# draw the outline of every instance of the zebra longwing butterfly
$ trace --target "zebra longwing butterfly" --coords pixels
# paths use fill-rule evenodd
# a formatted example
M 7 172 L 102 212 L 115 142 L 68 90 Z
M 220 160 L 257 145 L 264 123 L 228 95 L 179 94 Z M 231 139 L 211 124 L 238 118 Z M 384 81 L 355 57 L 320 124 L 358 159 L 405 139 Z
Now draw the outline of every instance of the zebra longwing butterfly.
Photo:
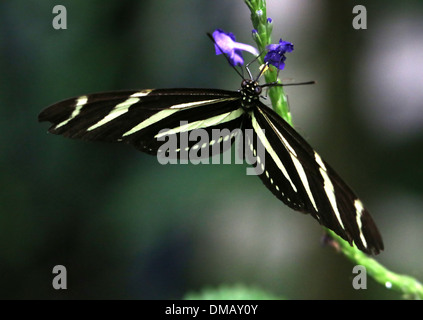
M 85 95 L 65 100 L 52 105 L 39 114 L 38 120 L 52 122 L 49 132 L 71 138 L 99 141 L 122 142 L 132 145 L 141 151 L 155 155 L 161 152 L 162 141 L 157 139 L 162 129 L 169 128 L 179 139 L 181 134 L 194 132 L 200 128 L 210 132 L 215 129 L 229 129 L 230 133 L 236 128 L 254 133 L 249 139 L 250 146 L 253 151 L 263 148 L 265 160 L 260 163 L 261 171 L 257 174 L 268 189 L 280 200 L 294 210 L 311 214 L 319 223 L 333 231 L 352 245 L 353 241 L 361 251 L 370 254 L 377 254 L 384 248 L 381 236 L 370 214 L 354 193 L 338 175 L 298 133 L 274 111 L 260 101 L 262 88 L 270 85 L 260 85 L 257 79 L 243 79 L 240 91 L 231 91 L 212 89 L 151 89 L 97 93 Z M 200 145 L 195 141 L 191 141 L 185 149 L 210 147 L 228 138 L 233 141 L 234 135 L 214 139 L 205 145 Z M 218 152 L 224 152 L 223 143 Z M 183 120 L 189 125 L 180 125 Z

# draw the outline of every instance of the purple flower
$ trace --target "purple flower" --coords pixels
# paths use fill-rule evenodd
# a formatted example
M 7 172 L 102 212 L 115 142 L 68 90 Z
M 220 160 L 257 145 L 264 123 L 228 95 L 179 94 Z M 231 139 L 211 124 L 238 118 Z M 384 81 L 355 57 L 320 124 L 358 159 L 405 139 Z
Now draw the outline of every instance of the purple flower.
M 284 68 L 285 64 L 286 56 L 285 58 L 285 53 L 290 52 L 292 52 L 294 48 L 292 43 L 280 39 L 279 44 L 271 44 L 266 47 L 268 51 L 264 59 L 265 64 L 266 63 L 274 66 L 281 70 Z
M 216 55 L 222 54 L 226 54 L 229 59 L 231 66 L 240 66 L 244 64 L 244 60 L 242 56 L 242 50 L 249 52 L 254 55 L 258 55 L 257 49 L 249 45 L 237 42 L 235 42 L 235 36 L 231 33 L 227 33 L 220 29 L 216 29 L 213 33 L 213 37 L 215 44 Z

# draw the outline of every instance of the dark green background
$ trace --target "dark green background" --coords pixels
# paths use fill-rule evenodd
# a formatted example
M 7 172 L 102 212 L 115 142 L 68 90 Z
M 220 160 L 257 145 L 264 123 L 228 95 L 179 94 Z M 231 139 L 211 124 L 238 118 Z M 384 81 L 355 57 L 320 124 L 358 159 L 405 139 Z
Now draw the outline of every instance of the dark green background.
M 212 87 L 238 90 L 240 79 L 221 57 L 216 57 L 206 33 L 221 28 L 236 33 L 238 41 L 251 43 L 249 12 L 242 0 L 69 1 L 49 1 L 16 0 L 1 2 L 0 7 L 0 276 L 0 299 L 81 299 L 124 298 L 153 299 L 182 298 L 185 293 L 226 284 L 246 284 L 289 298 L 306 299 L 399 298 L 369 278 L 367 290 L 357 291 L 352 288 L 352 264 L 329 248 L 320 246 L 321 228 L 311 217 L 293 212 L 276 199 L 256 177 L 246 176 L 244 165 L 159 165 L 156 159 L 124 145 L 74 141 L 46 133 L 48 125 L 37 123 L 37 114 L 45 107 L 61 99 L 92 92 L 136 88 L 183 87 Z M 370 209 L 384 237 L 386 249 L 377 259 L 393 270 L 423 279 L 422 245 L 423 209 L 422 163 L 423 131 L 419 130 L 394 143 L 363 122 L 364 110 L 371 110 L 378 101 L 361 99 L 356 70 L 360 68 L 377 27 L 398 14 L 400 21 L 422 16 L 423 8 L 420 1 L 372 1 L 368 5 L 368 30 L 354 30 L 351 26 L 353 1 L 276 1 L 299 5 L 279 8 L 270 0 L 268 15 L 274 19 L 274 41 L 280 37 L 294 43 L 295 51 L 288 55 L 286 68 L 280 77 L 298 81 L 317 80 L 317 85 L 287 89 L 295 126 L 357 192 Z M 68 290 L 57 291 L 52 288 L 53 266 L 66 265 L 68 273 Z M 54 30 L 52 9 L 56 4 L 66 5 L 68 30 Z M 301 16 L 301 6 L 316 8 Z M 396 50 L 396 42 L 384 44 L 388 50 Z M 396 78 L 387 65 L 385 78 Z M 379 84 L 371 82 L 368 97 Z

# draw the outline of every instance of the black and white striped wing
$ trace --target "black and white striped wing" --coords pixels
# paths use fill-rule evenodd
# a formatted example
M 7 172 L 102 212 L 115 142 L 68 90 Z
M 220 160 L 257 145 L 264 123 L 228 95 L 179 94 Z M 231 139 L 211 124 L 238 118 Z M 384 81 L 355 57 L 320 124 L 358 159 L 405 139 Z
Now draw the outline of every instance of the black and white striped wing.
M 205 129 L 212 136 L 212 130 L 225 128 L 231 130 L 240 127 L 245 114 L 239 102 L 240 96 L 238 92 L 208 89 L 148 89 L 137 91 L 120 91 L 91 94 L 65 100 L 51 106 L 42 111 L 39 116 L 39 121 L 48 121 L 52 123 L 49 132 L 72 138 L 90 140 L 129 143 L 145 153 L 157 154 L 169 134 L 174 134 L 177 138 L 179 147 L 182 134 L 187 134 L 196 129 Z M 229 137 L 233 143 L 234 135 L 218 137 L 205 145 L 197 141 L 188 141 L 187 149 L 209 147 L 212 156 L 212 145 L 214 145 L 213 152 L 224 152 L 223 147 L 216 149 L 216 145 Z M 164 133 L 164 129 L 169 129 L 168 133 Z M 181 153 L 178 146 L 177 151 Z
M 271 109 L 260 102 L 249 114 L 251 121 L 246 121 L 246 128 L 252 128 L 255 136 L 249 139 L 253 150 L 259 150 L 256 143 L 261 143 L 265 150 L 265 158 L 258 159 L 258 169 L 262 172 L 259 176 L 268 189 L 279 199 L 295 210 L 311 214 L 319 223 L 332 230 L 350 243 L 354 242 L 359 249 L 370 254 L 376 254 L 383 249 L 383 243 L 378 230 L 370 215 L 356 195 L 336 173 L 290 125 Z

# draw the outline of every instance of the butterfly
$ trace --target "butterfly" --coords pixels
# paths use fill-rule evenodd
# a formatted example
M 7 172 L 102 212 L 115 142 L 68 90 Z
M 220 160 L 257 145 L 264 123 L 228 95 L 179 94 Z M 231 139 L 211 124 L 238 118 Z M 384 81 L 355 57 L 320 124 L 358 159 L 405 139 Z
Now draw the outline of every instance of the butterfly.
M 77 139 L 126 143 L 145 153 L 161 156 L 166 156 L 172 153 L 181 159 L 195 152 L 206 151 L 206 155 L 220 154 L 229 148 L 235 139 L 237 131 L 244 134 L 248 151 L 244 157 L 252 163 L 256 162 L 256 173 L 268 189 L 281 201 L 294 210 L 309 214 L 322 225 L 332 230 L 346 241 L 368 254 L 377 254 L 384 249 L 383 241 L 376 225 L 368 211 L 356 195 L 332 168 L 321 157 L 294 128 L 260 100 L 264 89 L 270 84 L 259 85 L 258 79 L 250 76 L 250 80 L 243 77 L 239 91 L 232 91 L 217 89 L 180 88 L 174 89 L 149 89 L 105 92 L 83 95 L 58 102 L 48 107 L 39 114 L 38 120 L 51 122 L 49 132 L 55 134 Z M 201 129 L 212 138 L 205 142 L 192 139 L 184 140 L 184 136 L 198 133 Z M 163 148 L 163 140 L 165 136 L 169 138 L 175 138 L 176 144 L 172 150 Z

